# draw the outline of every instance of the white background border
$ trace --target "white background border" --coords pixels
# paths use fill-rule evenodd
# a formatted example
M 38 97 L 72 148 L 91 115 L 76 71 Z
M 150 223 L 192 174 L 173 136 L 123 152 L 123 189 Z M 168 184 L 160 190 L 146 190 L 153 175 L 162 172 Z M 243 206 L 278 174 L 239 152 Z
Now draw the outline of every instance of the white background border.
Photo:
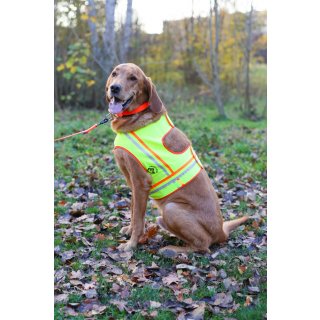
M 53 131 L 54 125 L 53 82 L 53 1 L 7 1 L 2 3 L 0 60 L 1 66 L 1 167 L 1 230 L 0 234 L 1 256 L 0 268 L 1 282 L 1 319 L 53 319 Z M 318 316 L 319 280 L 319 221 L 320 213 L 318 201 L 319 197 L 320 134 L 319 129 L 320 54 L 319 45 L 319 5 L 314 1 L 268 1 L 268 216 L 268 319 L 314 319 Z

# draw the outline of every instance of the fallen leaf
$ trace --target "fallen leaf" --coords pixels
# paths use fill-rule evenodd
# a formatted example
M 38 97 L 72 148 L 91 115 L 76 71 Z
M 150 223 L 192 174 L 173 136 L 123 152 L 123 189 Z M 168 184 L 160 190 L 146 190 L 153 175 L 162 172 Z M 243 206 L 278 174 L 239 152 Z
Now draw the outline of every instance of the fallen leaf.
M 63 313 L 68 316 L 77 316 L 78 314 L 73 308 L 69 307 L 64 307 L 63 309 Z
M 249 292 L 254 293 L 259 293 L 260 291 L 259 287 L 255 286 L 248 286 L 248 288 Z
M 131 251 L 127 251 L 125 252 L 117 250 L 114 251 L 109 248 L 104 252 L 115 261 L 119 262 L 122 261 L 129 261 L 131 258 L 133 254 L 133 252 Z
M 66 251 L 61 254 L 61 258 L 62 262 L 65 262 L 69 260 L 73 259 L 75 254 L 74 251 L 70 250 L 68 251 Z
M 223 293 L 218 293 L 214 295 L 213 300 L 214 300 L 213 303 L 214 306 L 217 306 L 225 308 L 229 306 L 233 301 L 233 299 L 231 293 L 227 293 L 221 292 Z
M 59 303 L 63 302 L 64 303 L 68 301 L 68 295 L 70 294 L 58 294 L 60 295 L 56 295 L 54 298 L 54 303 Z
M 88 195 L 88 199 L 92 200 L 93 199 L 97 198 L 98 196 L 98 194 L 92 193 L 89 192 Z
M 130 206 L 130 203 L 128 201 L 124 200 L 121 200 L 119 201 L 114 204 L 115 208 L 120 209 L 126 208 Z
M 184 303 L 191 304 L 193 303 L 193 299 L 190 297 L 191 298 L 187 298 L 183 300 Z
M 229 289 L 231 285 L 231 281 L 230 278 L 227 278 L 223 280 L 223 283 L 226 290 L 228 290 Z
M 89 299 L 91 299 L 97 297 L 97 291 L 94 289 L 90 289 L 85 291 L 85 296 Z
M 212 259 L 214 259 L 221 253 L 218 251 L 213 254 L 211 256 Z
M 205 307 L 205 303 L 201 303 L 198 307 L 191 312 L 187 314 L 186 315 L 186 319 L 198 320 L 202 320 L 204 319 Z
M 169 249 L 165 249 L 158 252 L 164 257 L 167 258 L 174 258 L 178 256 L 177 252 L 173 250 Z
M 238 270 L 240 274 L 242 274 L 246 271 L 247 267 L 244 265 L 242 265 L 238 267 Z
M 106 238 L 107 237 L 103 234 L 99 233 L 95 235 L 96 240 L 101 241 L 105 240 Z
M 119 293 L 121 289 L 121 286 L 117 285 L 119 284 L 113 283 L 111 289 L 109 290 L 115 293 Z
M 84 286 L 83 282 L 79 281 L 81 280 L 76 280 L 72 279 L 71 281 L 70 279 L 70 284 L 72 284 L 74 286 L 80 286 L 78 285 L 83 286 Z
M 178 283 L 179 281 L 179 279 L 176 273 L 170 273 L 167 277 L 163 277 L 162 280 L 163 283 L 167 285 L 169 285 L 173 283 Z
M 111 266 L 108 266 L 106 270 L 104 270 L 102 274 L 105 276 L 107 274 L 112 274 L 119 275 L 123 274 L 123 273 L 122 269 L 113 265 L 109 265 Z
M 64 206 L 67 202 L 64 200 L 62 200 L 58 202 L 59 207 L 60 206 Z
M 154 301 L 150 301 L 150 307 L 153 308 L 159 308 L 161 305 L 161 303 Z
M 70 214 L 73 216 L 78 217 L 84 214 L 85 213 L 85 209 L 86 205 L 84 202 L 75 202 L 77 203 L 73 203 L 70 209 Z
M 77 270 L 79 271 L 71 271 L 70 275 L 69 276 L 70 279 L 81 279 L 83 277 L 81 271 L 82 270 Z
M 183 264 L 178 264 L 177 266 L 176 264 L 176 269 L 187 269 L 193 271 L 191 270 L 196 270 L 197 268 L 191 265 Z
M 125 308 L 127 304 L 127 302 L 122 300 L 110 300 L 110 303 L 116 306 L 118 306 L 116 307 L 120 310 L 118 311 L 121 311 L 125 310 Z
M 98 300 L 99 299 L 93 298 L 95 299 L 87 299 L 82 302 L 77 308 L 77 311 L 81 313 L 86 316 L 91 316 L 101 314 L 106 310 L 107 306 L 101 304 Z
M 247 307 L 251 305 L 253 301 L 253 298 L 250 296 L 246 296 L 246 299 L 244 305 L 245 306 Z
M 147 269 L 153 269 L 158 270 L 159 268 L 159 267 L 156 263 L 152 261 L 151 266 L 148 266 Z
M 223 279 L 227 278 L 227 274 L 225 270 L 224 269 L 220 269 L 222 270 L 219 270 L 219 276 Z
M 255 220 L 252 222 L 252 227 L 256 229 L 260 228 L 259 227 L 259 222 Z
M 145 244 L 147 243 L 149 239 L 154 238 L 157 233 L 159 229 L 159 226 L 157 225 L 153 225 L 149 227 L 145 233 L 141 236 L 139 240 L 139 244 Z

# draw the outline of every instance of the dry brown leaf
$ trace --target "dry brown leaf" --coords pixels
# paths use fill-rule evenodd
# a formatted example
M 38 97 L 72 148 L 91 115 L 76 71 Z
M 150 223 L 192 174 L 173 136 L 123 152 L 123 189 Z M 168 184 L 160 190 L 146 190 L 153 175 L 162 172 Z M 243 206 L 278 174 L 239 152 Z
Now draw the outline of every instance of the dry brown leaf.
M 105 240 L 106 238 L 106 236 L 104 234 L 100 233 L 99 233 L 95 235 L 96 240 L 101 241 Z
M 227 293 L 221 292 L 223 293 L 218 293 L 214 296 L 214 300 L 213 305 L 216 306 L 222 307 L 224 308 L 229 306 L 233 301 L 233 299 L 231 293 Z
M 197 268 L 191 265 L 183 264 L 178 264 L 177 266 L 176 264 L 176 269 L 187 269 L 193 271 L 191 270 L 196 270 Z
M 253 301 L 253 298 L 250 296 L 246 296 L 246 299 L 244 305 L 245 306 L 247 307 L 251 305 Z
M 205 308 L 205 304 L 204 302 L 200 304 L 199 307 L 198 307 L 191 312 L 186 315 L 186 319 L 199 320 L 203 320 L 204 318 Z
M 162 282 L 167 285 L 169 285 L 173 283 L 178 283 L 179 281 L 178 275 L 175 273 L 171 273 L 167 276 L 162 278 Z
M 75 202 L 77 203 L 73 203 L 70 209 L 70 214 L 73 216 L 78 217 L 84 214 L 85 213 L 86 203 L 82 202 Z
M 54 302 L 57 303 L 65 303 L 69 300 L 68 299 L 69 294 L 58 294 L 60 295 L 56 295 L 54 298 Z
M 159 229 L 159 226 L 157 225 L 153 225 L 149 227 L 145 233 L 141 236 L 139 240 L 139 244 L 145 244 L 147 243 L 149 239 L 153 238 L 157 233 Z
M 75 254 L 74 251 L 70 250 L 68 251 L 66 251 L 61 254 L 61 258 L 62 262 L 65 262 L 69 260 L 73 259 Z
M 78 314 L 73 308 L 69 307 L 64 307 L 63 310 L 64 314 L 68 316 L 77 316 Z
M 123 311 L 125 309 L 127 302 L 122 300 L 110 300 L 110 303 L 116 306 L 118 306 L 116 307 L 120 310 L 118 311 Z
M 238 267 L 238 270 L 240 274 L 242 274 L 246 271 L 247 267 L 244 265 L 242 265 Z

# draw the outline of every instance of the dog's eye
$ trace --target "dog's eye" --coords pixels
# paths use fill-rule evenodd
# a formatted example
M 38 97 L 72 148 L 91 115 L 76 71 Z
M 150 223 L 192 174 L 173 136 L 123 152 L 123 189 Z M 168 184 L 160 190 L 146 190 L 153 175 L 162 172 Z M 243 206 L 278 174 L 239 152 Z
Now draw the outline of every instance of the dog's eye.
M 134 76 L 130 76 L 129 80 L 134 81 L 136 81 L 138 79 Z
M 115 77 L 117 75 L 116 72 L 113 72 L 112 75 L 112 77 Z

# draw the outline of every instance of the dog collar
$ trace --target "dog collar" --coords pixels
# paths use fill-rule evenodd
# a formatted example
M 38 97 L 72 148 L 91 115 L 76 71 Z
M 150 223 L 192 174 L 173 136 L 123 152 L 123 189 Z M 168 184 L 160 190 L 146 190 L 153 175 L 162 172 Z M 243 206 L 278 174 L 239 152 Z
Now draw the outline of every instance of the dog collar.
M 115 115 L 118 117 L 122 117 L 124 116 L 136 114 L 145 110 L 150 106 L 149 102 L 146 102 L 144 103 L 133 110 L 131 111 L 123 111 Z

